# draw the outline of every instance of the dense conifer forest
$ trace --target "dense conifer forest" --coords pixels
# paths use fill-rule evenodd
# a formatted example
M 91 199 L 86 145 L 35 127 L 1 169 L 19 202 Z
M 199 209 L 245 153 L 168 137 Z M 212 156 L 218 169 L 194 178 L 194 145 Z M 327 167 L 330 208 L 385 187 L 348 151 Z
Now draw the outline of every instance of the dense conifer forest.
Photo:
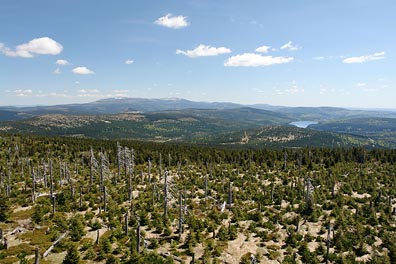
M 396 150 L 353 148 L 299 148 L 269 149 L 227 148 L 176 144 L 31 136 L 3 134 L 0 138 L 0 263 L 245 263 L 396 263 L 396 192 L 395 188 L 396 166 Z

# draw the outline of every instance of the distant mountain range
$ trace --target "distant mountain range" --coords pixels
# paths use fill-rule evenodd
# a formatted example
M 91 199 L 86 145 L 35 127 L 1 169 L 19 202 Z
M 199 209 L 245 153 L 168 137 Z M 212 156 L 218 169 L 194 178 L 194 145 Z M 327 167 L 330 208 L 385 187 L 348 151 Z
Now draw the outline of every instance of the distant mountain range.
M 385 147 L 396 148 L 396 112 L 376 110 L 355 110 L 332 107 L 290 107 L 274 106 L 263 104 L 247 105 L 225 102 L 196 102 L 178 98 L 164 99 L 122 98 L 108 98 L 89 103 L 48 106 L 20 107 L 0 107 L 0 131 L 15 133 L 30 133 L 46 135 L 58 135 L 103 138 L 127 138 L 145 140 L 224 145 L 239 145 L 255 147 L 265 146 L 280 147 L 328 146 L 333 147 L 348 146 Z M 294 121 L 314 121 L 318 123 L 309 127 L 313 129 L 302 129 L 289 125 Z

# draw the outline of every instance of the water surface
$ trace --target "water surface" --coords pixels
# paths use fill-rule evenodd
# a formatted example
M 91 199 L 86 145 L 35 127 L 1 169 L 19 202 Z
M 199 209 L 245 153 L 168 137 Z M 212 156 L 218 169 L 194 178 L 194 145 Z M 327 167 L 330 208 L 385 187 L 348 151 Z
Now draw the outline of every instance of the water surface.
M 291 122 L 290 124 L 300 128 L 306 128 L 311 125 L 314 124 L 318 124 L 318 122 L 314 121 L 294 121 L 296 122 Z

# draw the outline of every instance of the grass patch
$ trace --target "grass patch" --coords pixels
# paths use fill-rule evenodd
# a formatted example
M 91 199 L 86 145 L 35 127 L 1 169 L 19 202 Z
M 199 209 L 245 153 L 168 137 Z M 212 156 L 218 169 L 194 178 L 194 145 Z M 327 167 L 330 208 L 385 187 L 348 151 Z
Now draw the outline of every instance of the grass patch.
M 43 228 L 39 230 L 33 230 L 33 232 L 28 232 L 24 234 L 21 235 L 20 238 L 26 241 L 29 241 L 30 245 L 36 246 L 39 247 L 41 255 L 42 254 L 43 254 L 48 247 L 51 246 L 52 243 L 50 239 L 51 239 L 51 237 L 45 234 L 45 228 Z
M 1 259 L 1 263 L 4 264 L 8 264 L 19 263 L 19 259 L 17 257 L 13 256 L 9 257 L 7 257 L 3 259 Z
M 21 243 L 21 244 L 14 246 L 10 247 L 6 250 L 3 252 L 8 256 L 15 256 L 19 254 L 20 253 L 24 252 L 28 255 L 34 254 L 34 247 L 26 243 Z M 1 263 L 3 263 L 4 259 L 3 260 L 2 258 Z
M 18 220 L 22 220 L 31 218 L 34 212 L 34 210 L 33 208 L 29 208 L 25 210 L 22 210 L 15 212 L 12 213 L 10 219 L 14 221 Z

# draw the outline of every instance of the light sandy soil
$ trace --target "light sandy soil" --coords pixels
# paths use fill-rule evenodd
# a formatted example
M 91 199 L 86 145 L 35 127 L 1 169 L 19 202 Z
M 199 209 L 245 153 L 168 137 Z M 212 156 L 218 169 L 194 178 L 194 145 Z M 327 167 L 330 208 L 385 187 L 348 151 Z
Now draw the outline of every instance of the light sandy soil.
M 247 253 L 257 254 L 257 249 L 258 249 L 257 245 L 260 241 L 260 239 L 258 238 L 253 238 L 251 237 L 247 242 L 246 239 L 247 238 L 244 234 L 240 233 L 239 233 L 237 238 L 235 240 L 231 241 L 228 242 L 228 246 L 223 252 L 220 258 L 220 259 L 226 263 L 239 263 L 241 257 Z
M 13 210 L 14 214 L 16 212 L 28 210 L 33 208 L 33 206 L 29 206 L 25 207 L 18 207 Z
M 370 198 L 371 196 L 371 195 L 367 193 L 361 194 L 360 194 L 356 192 L 352 192 L 352 193 L 351 197 L 354 198 L 362 199 L 366 198 Z
M 95 242 L 97 237 L 97 233 L 96 229 L 95 231 L 89 231 L 90 229 L 89 227 L 85 227 L 85 229 L 83 229 L 87 232 L 86 235 L 82 238 L 89 238 L 93 240 Z M 100 237 L 109 229 L 102 227 L 103 228 L 99 229 L 99 237 Z

